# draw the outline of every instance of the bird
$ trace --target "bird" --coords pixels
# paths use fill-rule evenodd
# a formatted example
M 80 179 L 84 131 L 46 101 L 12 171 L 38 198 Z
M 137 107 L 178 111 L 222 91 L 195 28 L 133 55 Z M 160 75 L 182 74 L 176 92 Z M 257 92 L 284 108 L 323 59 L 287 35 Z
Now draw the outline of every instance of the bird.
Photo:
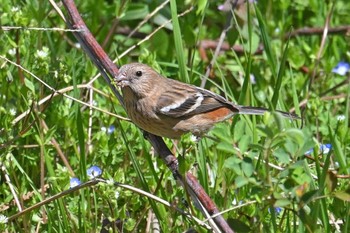
M 133 123 L 143 130 L 158 136 L 173 139 L 179 139 L 183 134 L 191 133 L 199 139 L 208 132 L 215 124 L 226 120 L 237 114 L 261 115 L 270 110 L 263 108 L 238 105 L 213 92 L 199 87 L 164 77 L 152 68 L 145 64 L 139 63 L 131 63 L 121 66 L 113 80 L 116 85 L 120 87 L 124 102 L 126 113 Z M 277 111 L 285 117 L 293 119 L 301 119 L 296 114 L 279 111 Z

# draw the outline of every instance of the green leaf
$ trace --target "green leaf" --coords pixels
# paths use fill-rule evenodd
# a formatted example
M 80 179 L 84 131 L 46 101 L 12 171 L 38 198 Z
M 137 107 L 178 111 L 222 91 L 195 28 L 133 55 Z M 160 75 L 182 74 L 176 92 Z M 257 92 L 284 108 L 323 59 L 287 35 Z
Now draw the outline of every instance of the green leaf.
M 289 48 L 289 52 L 288 53 L 289 55 L 287 61 L 288 59 L 289 65 L 290 63 L 292 67 L 297 70 L 305 64 L 306 58 L 305 56 L 299 48 L 300 47 L 293 46 L 293 48 Z
M 235 125 L 234 130 L 234 140 L 235 142 L 239 141 L 239 140 L 245 133 L 246 124 L 245 121 L 241 120 L 242 121 L 238 121 Z
M 126 218 L 128 219 L 124 222 L 126 223 L 122 225 L 124 225 L 126 230 L 128 231 L 132 231 L 134 228 L 136 224 L 136 220 L 131 218 Z
M 134 4 L 129 4 L 129 8 L 121 18 L 121 20 L 128 21 L 126 20 L 144 19 L 149 13 L 148 5 L 147 4 L 143 4 L 133 3 Z
M 235 232 L 240 233 L 251 232 L 252 229 L 248 225 L 241 221 L 237 219 L 228 218 L 227 221 L 227 222 L 229 225 Z
M 327 187 L 330 192 L 333 192 L 336 188 L 338 184 L 338 180 L 336 175 L 331 171 L 327 171 L 326 178 L 325 182 L 326 182 Z
M 295 140 L 299 145 L 303 145 L 305 141 L 305 138 L 303 132 L 301 130 L 293 128 L 291 128 L 286 130 L 285 129 L 284 134 L 287 136 Z
M 267 56 L 267 61 L 268 61 L 274 78 L 277 77 L 276 66 L 275 57 L 273 53 L 273 51 L 271 47 L 271 40 L 268 35 L 263 17 L 259 9 L 256 4 L 254 4 L 255 10 L 257 14 L 257 18 L 259 23 L 259 27 L 261 34 L 262 39 L 264 46 L 265 49 L 264 50 Z
M 35 89 L 34 85 L 29 79 L 25 78 L 24 81 L 26 87 L 33 93 L 35 93 Z
M 236 150 L 234 149 L 232 144 L 225 142 L 221 142 L 217 145 L 217 149 L 223 151 L 233 154 L 237 153 L 236 152 Z
M 240 140 L 238 144 L 239 148 L 241 153 L 245 153 L 247 151 L 248 147 L 252 140 L 251 141 L 251 136 L 247 135 L 243 135 Z
M 177 13 L 177 9 L 176 0 L 170 0 L 171 12 L 171 14 L 173 22 L 173 28 L 174 26 L 173 32 L 176 54 L 181 76 L 182 81 L 189 82 L 189 79 L 187 71 L 187 65 L 186 67 L 184 48 L 182 41 L 182 37 L 181 30 Z
M 292 204 L 292 203 L 289 199 L 283 198 L 285 199 L 278 199 L 274 204 L 275 207 L 284 207 Z
M 284 164 L 288 164 L 290 161 L 289 155 L 287 154 L 285 150 L 281 148 L 282 149 L 278 149 L 273 153 L 276 158 L 279 160 L 277 161 Z
M 272 103 L 273 109 L 276 109 L 279 97 L 280 92 L 282 85 L 282 80 L 284 76 L 284 73 L 286 61 L 288 53 L 289 39 L 288 39 L 284 49 L 282 58 L 278 72 L 277 77 L 277 78 L 274 89 L 274 93 L 272 99 Z
M 246 51 L 252 50 L 251 51 L 251 53 L 254 54 L 257 50 L 259 46 L 260 40 L 259 36 L 255 33 L 252 33 L 252 40 L 249 42 L 248 40 L 243 46 Z
M 235 180 L 235 184 L 237 188 L 243 187 L 245 185 L 249 183 L 249 180 L 246 178 L 242 176 L 238 176 Z
M 197 15 L 202 13 L 205 9 L 207 5 L 208 1 L 209 0 L 198 0 L 197 3 L 198 7 L 197 5 L 197 9 L 196 13 Z
M 238 158 L 234 156 L 231 157 L 225 160 L 224 165 L 225 168 L 228 168 L 232 170 L 237 174 L 242 174 L 241 166 L 240 165 L 242 161 Z
M 161 14 L 156 14 L 158 15 L 154 16 L 153 22 L 157 25 L 161 26 L 165 24 L 164 28 L 165 28 L 172 31 L 173 30 L 173 26 L 171 22 L 167 23 L 170 20 Z
M 250 177 L 254 172 L 254 167 L 252 159 L 248 157 L 244 157 L 242 164 L 242 169 L 244 173 L 247 177 Z
M 337 191 L 339 192 L 335 192 L 334 195 L 335 197 L 341 200 L 345 201 L 350 202 L 350 193 L 349 193 L 342 191 Z

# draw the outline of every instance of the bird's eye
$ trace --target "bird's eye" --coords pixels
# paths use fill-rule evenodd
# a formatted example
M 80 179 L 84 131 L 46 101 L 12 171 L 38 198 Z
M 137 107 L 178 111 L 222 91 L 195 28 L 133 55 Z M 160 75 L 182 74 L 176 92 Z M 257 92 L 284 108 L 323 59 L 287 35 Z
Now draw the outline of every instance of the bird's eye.
M 136 76 L 141 77 L 142 75 L 142 71 L 136 71 Z

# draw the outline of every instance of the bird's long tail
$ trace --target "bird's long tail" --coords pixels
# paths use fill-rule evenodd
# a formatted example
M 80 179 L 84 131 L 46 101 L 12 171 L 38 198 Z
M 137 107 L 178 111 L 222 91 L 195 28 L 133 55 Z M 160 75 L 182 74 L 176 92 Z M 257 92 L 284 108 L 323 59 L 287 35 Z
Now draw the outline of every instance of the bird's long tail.
M 256 107 L 242 106 L 238 106 L 239 114 L 257 115 L 262 115 L 266 112 L 270 111 L 270 110 L 263 108 Z M 284 112 L 282 111 L 276 110 L 276 112 L 280 113 L 282 116 L 293 119 L 301 119 L 299 116 L 293 113 Z

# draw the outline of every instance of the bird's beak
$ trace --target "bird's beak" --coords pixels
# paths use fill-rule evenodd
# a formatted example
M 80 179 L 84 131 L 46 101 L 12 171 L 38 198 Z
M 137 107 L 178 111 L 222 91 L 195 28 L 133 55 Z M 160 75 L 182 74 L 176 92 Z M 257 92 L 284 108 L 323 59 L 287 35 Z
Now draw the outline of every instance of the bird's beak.
M 120 71 L 119 72 L 115 78 L 114 79 L 115 83 L 116 81 L 117 86 L 122 87 L 123 89 L 123 87 L 128 85 L 129 83 L 129 82 L 127 78 L 125 73 Z

